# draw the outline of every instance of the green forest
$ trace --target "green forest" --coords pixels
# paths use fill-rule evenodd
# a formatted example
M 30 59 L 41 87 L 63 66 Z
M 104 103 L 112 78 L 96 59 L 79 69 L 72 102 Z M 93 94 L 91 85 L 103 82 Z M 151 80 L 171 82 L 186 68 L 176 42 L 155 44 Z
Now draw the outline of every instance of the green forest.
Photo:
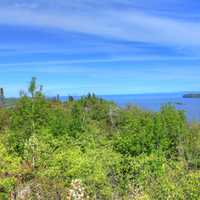
M 37 86 L 35 77 L 30 82 L 27 92 L 20 92 L 20 98 L 11 106 L 1 106 L 0 111 L 0 200 L 86 200 L 200 200 L 200 124 L 187 122 L 184 111 L 179 111 L 171 104 L 163 105 L 159 112 L 150 112 L 134 106 L 119 107 L 115 103 L 103 100 L 92 93 L 75 100 L 71 95 L 64 103 L 57 98 L 53 99 L 45 97 L 42 88 Z

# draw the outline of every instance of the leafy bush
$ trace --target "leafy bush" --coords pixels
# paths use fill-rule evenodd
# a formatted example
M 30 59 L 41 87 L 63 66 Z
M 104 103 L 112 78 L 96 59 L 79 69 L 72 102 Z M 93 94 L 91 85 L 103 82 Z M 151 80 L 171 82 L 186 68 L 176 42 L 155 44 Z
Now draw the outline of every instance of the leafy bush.
M 49 99 L 44 96 L 40 86 L 39 91 L 34 77 L 31 82 L 28 93 L 23 93 L 20 98 L 12 108 L 0 108 L 0 199 L 6 199 L 13 194 L 18 196 L 23 193 L 27 195 L 26 198 L 33 199 L 37 198 L 44 199 L 69 199 L 73 195 L 77 195 L 79 188 L 86 199 L 97 199 L 101 200 L 114 199 L 172 200 L 198 200 L 200 196 L 200 128 L 200 124 L 188 124 L 183 111 L 178 111 L 171 105 L 164 105 L 159 112 L 154 113 L 132 106 L 121 108 L 114 104 L 90 94 L 77 100 L 71 97 L 65 102 Z

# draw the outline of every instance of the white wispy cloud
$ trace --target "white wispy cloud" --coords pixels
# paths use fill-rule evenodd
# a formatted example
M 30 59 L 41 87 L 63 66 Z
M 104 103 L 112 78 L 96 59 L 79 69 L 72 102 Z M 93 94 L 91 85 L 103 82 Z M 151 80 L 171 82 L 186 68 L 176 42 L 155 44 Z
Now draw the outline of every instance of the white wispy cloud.
M 26 8 L 30 9 L 34 9 L 38 8 L 39 4 L 35 3 L 28 2 L 30 3 L 25 2 L 19 3 L 17 2 L 13 5 L 17 8 L 23 8 L 28 9 Z
M 51 5 L 52 1 L 47 4 L 47 9 L 43 6 L 37 9 L 33 9 L 23 4 L 23 6 L 10 6 L 0 7 L 0 24 L 10 24 L 30 26 L 35 26 L 58 29 L 66 31 L 70 31 L 94 35 L 107 38 L 113 38 L 117 40 L 132 41 L 152 43 L 173 46 L 200 46 L 200 42 L 199 38 L 200 32 L 200 21 L 189 21 L 173 18 L 161 17 L 156 15 L 152 15 L 139 10 L 131 9 L 127 9 L 127 6 L 120 8 L 109 6 L 105 9 L 106 4 L 104 1 L 104 6 L 96 7 L 89 1 L 83 0 L 85 1 L 76 1 L 73 3 L 66 1 L 57 1 L 57 5 L 58 9 L 53 10 Z M 42 3 L 39 1 L 34 1 L 35 5 Z M 64 5 L 63 10 L 60 5 Z M 72 9 L 74 5 L 74 10 Z
M 58 61 L 51 61 L 47 62 L 39 63 L 35 62 L 25 63 L 1 64 L 0 67 L 0 73 L 6 73 L 10 74 L 14 73 L 25 74 L 39 74 L 52 75 L 70 77 L 75 80 L 77 77 L 81 77 L 85 79 L 89 78 L 93 80 L 101 79 L 109 80 L 113 78 L 118 81 L 122 80 L 139 81 L 145 80 L 168 81 L 179 80 L 183 81 L 190 80 L 198 82 L 200 74 L 199 68 L 198 64 L 192 65 L 192 71 L 190 67 L 189 68 L 190 64 L 186 63 L 182 65 L 177 66 L 176 62 L 170 64 L 166 62 L 166 65 L 160 68 L 159 64 L 149 65 L 148 63 L 144 64 L 143 62 L 139 63 L 136 65 L 131 65 L 124 70 L 124 66 L 116 65 L 115 69 L 108 67 L 109 63 L 104 64 L 100 65 L 102 67 L 94 67 L 88 66 L 83 63 L 76 62 Z M 88 60 L 87 63 L 92 61 Z M 142 65 L 142 71 L 141 68 L 141 63 Z
M 19 62 L 0 63 L 0 71 L 4 70 L 8 70 L 4 68 L 8 66 L 10 67 L 21 66 L 40 66 L 44 65 L 49 66 L 54 65 L 58 66 L 61 65 L 74 64 L 72 65 L 80 64 L 99 63 L 104 63 L 123 62 L 127 62 L 132 61 L 130 62 L 139 61 L 143 62 L 148 61 L 155 61 L 153 62 L 162 61 L 180 61 L 178 60 L 192 61 L 196 60 L 199 61 L 200 59 L 200 57 L 182 57 L 176 56 L 172 57 L 168 56 L 158 56 L 154 55 L 156 56 L 144 56 L 116 57 L 110 58 L 88 59 L 60 60 L 51 60 L 39 61 Z M 47 72 L 49 69 L 48 67 Z M 56 68 L 55 71 L 56 73 Z

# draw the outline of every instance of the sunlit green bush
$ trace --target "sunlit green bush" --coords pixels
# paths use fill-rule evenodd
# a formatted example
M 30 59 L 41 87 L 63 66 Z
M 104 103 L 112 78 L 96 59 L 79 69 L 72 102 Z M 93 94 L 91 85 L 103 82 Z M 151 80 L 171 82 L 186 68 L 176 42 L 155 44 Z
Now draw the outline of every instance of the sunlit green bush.
M 149 112 L 133 106 L 121 108 L 114 104 L 90 94 L 77 100 L 70 97 L 68 101 L 63 102 L 45 97 L 41 89 L 36 86 L 36 79 L 32 79 L 28 93 L 22 93 L 20 98 L 12 108 L 0 108 L 0 199 L 6 200 L 12 193 L 18 195 L 21 191 L 25 191 L 29 199 L 39 198 L 48 199 L 68 199 L 72 193 L 77 193 L 78 188 L 84 191 L 84 197 L 88 199 L 97 199 L 101 200 L 112 199 L 127 200 L 131 199 L 140 200 L 199 200 L 200 196 L 200 127 L 199 123 L 191 124 L 187 122 L 183 111 L 177 111 L 173 105 L 164 105 L 159 112 Z

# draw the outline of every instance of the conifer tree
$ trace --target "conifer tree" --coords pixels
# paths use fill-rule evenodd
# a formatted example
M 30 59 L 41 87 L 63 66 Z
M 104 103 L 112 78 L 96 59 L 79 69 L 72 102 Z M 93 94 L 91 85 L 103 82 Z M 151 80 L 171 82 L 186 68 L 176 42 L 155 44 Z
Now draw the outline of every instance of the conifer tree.
M 4 93 L 4 92 L 3 88 L 0 88 L 0 107 L 3 107 L 5 102 Z

